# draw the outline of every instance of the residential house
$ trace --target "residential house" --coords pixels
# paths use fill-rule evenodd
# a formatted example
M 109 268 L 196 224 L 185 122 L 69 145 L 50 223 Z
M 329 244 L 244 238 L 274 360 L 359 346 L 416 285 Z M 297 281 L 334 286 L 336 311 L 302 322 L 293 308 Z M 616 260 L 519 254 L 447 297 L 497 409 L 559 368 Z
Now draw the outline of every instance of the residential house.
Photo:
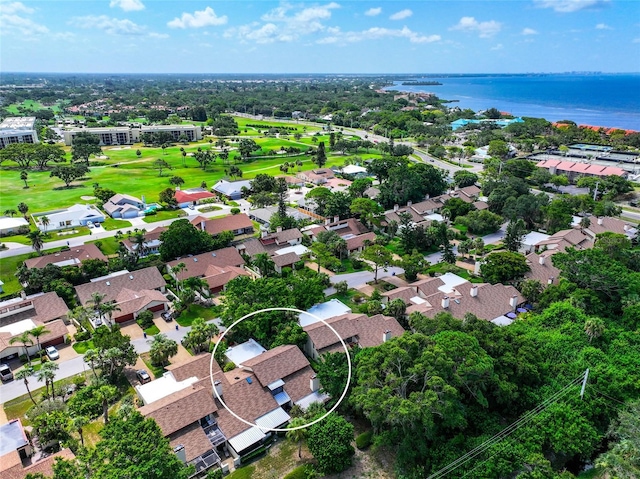
M 35 268 L 40 269 L 50 264 L 61 267 L 68 266 L 81 266 L 82 261 L 92 259 L 96 259 L 106 263 L 108 259 L 95 244 L 88 243 L 83 245 L 75 246 L 69 249 L 28 259 L 24 261 L 25 266 L 29 269 Z
M 103 303 L 115 302 L 119 310 L 114 313 L 113 318 L 115 322 L 120 323 L 136 319 L 140 313 L 147 310 L 155 312 L 166 310 L 170 302 L 164 294 L 166 283 L 157 267 L 150 267 L 131 272 L 125 270 L 103 277 L 93 279 L 88 283 L 74 287 L 82 306 L 90 306 L 93 293 L 104 294 Z
M 24 347 L 22 343 L 10 343 L 10 339 L 43 324 L 49 332 L 40 337 L 41 347 L 62 344 L 68 332 L 65 322 L 69 310 L 64 301 L 54 292 L 41 293 L 0 302 L 0 359 L 10 359 L 24 354 Z M 37 342 L 28 347 L 30 356 L 38 352 Z
M 532 252 L 526 255 L 526 262 L 530 269 L 524 276 L 525 279 L 530 279 L 537 280 L 545 287 L 549 285 L 558 283 L 560 275 L 560 270 L 553 265 L 552 256 L 560 250 L 548 250 L 541 253 Z
M 183 190 L 176 188 L 175 197 L 177 203 L 180 208 L 183 208 L 196 205 L 201 204 L 202 200 L 210 199 L 216 196 L 203 188 L 194 188 Z
M 313 183 L 315 185 L 320 185 L 326 183 L 330 179 L 335 178 L 334 172 L 329 168 L 321 168 L 317 169 L 298 172 L 297 177 L 309 183 Z
M 109 199 L 103 206 L 103 209 L 113 218 L 134 218 L 139 216 L 146 208 L 145 202 L 140 199 L 126 194 L 116 194 Z
M 167 227 L 158 227 L 144 233 L 145 240 L 143 246 L 144 251 L 142 257 L 155 254 L 159 254 L 159 249 L 162 243 L 160 238 L 163 232 L 167 230 Z M 138 245 L 133 243 L 130 237 L 128 237 L 121 241 L 121 242 L 128 252 L 133 253 L 137 253 Z
M 286 182 L 289 187 L 301 187 L 305 185 L 305 181 L 299 177 L 287 175 L 282 175 L 284 176 L 279 176 L 275 178 L 284 178 Z
M 583 163 L 554 159 L 546 159 L 535 164 L 539 168 L 547 168 L 552 175 L 558 175 L 563 174 L 567 176 L 570 182 L 576 181 L 579 177 L 586 176 L 591 176 L 604 177 L 613 175 L 625 178 L 630 173 L 619 167 Z
M 266 229 L 270 228 L 271 217 L 278 212 L 278 206 L 269 206 L 263 208 L 253 209 L 249 210 L 248 214 L 251 219 L 263 225 Z M 308 220 L 315 221 L 317 218 L 301 209 L 295 209 L 287 206 L 286 211 L 287 216 L 290 216 L 297 220 Z
M 598 234 L 609 232 L 625 235 L 631 240 L 637 233 L 637 227 L 626 221 L 611 217 L 589 217 L 589 225 L 580 229 L 589 236 L 594 242 Z
M 244 261 L 237 249 L 233 247 L 226 247 L 218 250 L 184 258 L 172 261 L 167 264 L 169 272 L 175 279 L 182 281 L 188 278 L 195 277 L 204 279 L 207 283 L 211 293 L 217 293 L 223 290 L 228 282 L 237 277 L 250 274 L 243 267 Z M 177 274 L 171 270 L 179 263 L 183 263 L 187 266 L 184 270 Z
M 239 213 L 239 214 L 210 219 L 202 216 L 198 216 L 190 221 L 192 224 L 202 231 L 205 231 L 214 237 L 224 231 L 232 231 L 234 236 L 247 235 L 253 234 L 254 228 L 252 221 L 245 213 Z
M 0 236 L 6 236 L 14 234 L 19 234 L 23 229 L 29 230 L 29 222 L 25 219 L 21 217 L 16 218 L 10 217 L 0 217 Z
M 377 346 L 387 341 L 393 337 L 401 336 L 405 331 L 395 318 L 380 314 L 369 317 L 364 314 L 357 314 L 349 313 L 324 320 L 338 333 L 339 337 L 324 323 L 319 321 L 303 327 L 308 336 L 305 351 L 310 357 L 316 360 L 323 354 L 329 352 L 338 352 L 344 350 L 340 338 L 348 346 L 358 345 L 363 348 Z
M 308 251 L 306 247 L 302 245 L 302 233 L 297 228 L 284 230 L 280 227 L 273 233 L 268 233 L 263 230 L 261 238 L 251 238 L 236 246 L 241 253 L 248 256 L 253 260 L 259 254 L 265 253 L 269 255 L 275 266 L 276 272 L 281 273 L 283 268 L 293 268 L 295 263 L 300 261 L 302 255 Z
M 57 458 L 71 460 L 76 457 L 70 449 L 63 449 L 58 452 L 48 456 L 43 455 L 40 460 L 34 461 L 33 452 L 34 452 L 20 419 L 13 419 L 7 423 L 0 425 L 0 476 L 4 479 L 24 479 L 27 475 L 31 475 L 39 477 L 49 477 L 53 476 L 53 466 Z
M 375 243 L 376 238 L 376 234 L 372 232 L 362 234 L 348 237 L 346 240 L 347 250 L 349 255 L 356 254 L 361 252 L 369 245 Z
M 522 240 L 519 252 L 525 255 L 531 253 L 535 249 L 535 245 L 541 242 L 548 240 L 552 236 L 547 234 L 532 231 L 525 235 Z
M 242 192 L 243 188 L 250 189 L 251 187 L 251 180 L 240 180 L 231 182 L 226 180 L 219 180 L 212 188 L 212 190 L 221 195 L 231 200 L 237 200 L 242 198 Z
M 332 219 L 326 219 L 324 224 L 311 226 L 303 229 L 304 233 L 311 237 L 312 241 L 316 241 L 318 234 L 324 231 L 335 231 L 338 235 L 344 239 L 348 239 L 361 234 L 367 233 L 368 229 L 358 220 L 354 218 L 349 218 L 341 221 L 337 216 Z
M 103 213 L 98 210 L 95 206 L 87 204 L 86 205 L 76 204 L 65 209 L 54 210 L 31 215 L 35 224 L 42 231 L 49 231 L 75 227 L 80 226 L 86 226 L 89 222 L 96 223 L 101 223 L 105 221 L 105 217 Z M 42 218 L 46 216 L 48 219 L 48 225 L 42 224 Z
M 557 232 L 546 240 L 543 240 L 534 245 L 534 251 L 539 252 L 545 250 L 553 250 L 564 251 L 566 248 L 571 247 L 578 249 L 593 248 L 593 242 L 587 234 L 579 229 L 573 228 L 572 229 L 562 230 Z

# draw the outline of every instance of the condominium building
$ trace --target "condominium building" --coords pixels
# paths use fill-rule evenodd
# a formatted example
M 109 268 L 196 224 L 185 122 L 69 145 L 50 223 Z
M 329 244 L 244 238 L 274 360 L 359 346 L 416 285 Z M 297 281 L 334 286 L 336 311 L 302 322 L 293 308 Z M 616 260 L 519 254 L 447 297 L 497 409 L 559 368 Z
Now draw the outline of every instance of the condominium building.
M 125 126 L 121 127 L 91 128 L 76 128 L 64 131 L 63 134 L 64 141 L 67 146 L 71 146 L 75 135 L 81 132 L 87 132 L 99 136 L 100 140 L 100 146 L 121 145 L 129 145 L 141 141 L 141 135 L 145 133 L 149 133 L 168 132 L 176 142 L 184 134 L 189 141 L 197 141 L 202 139 L 202 130 L 200 126 L 192 125 L 150 125 L 152 126 L 132 127 Z
M 11 117 L 4 119 L 0 125 L 0 148 L 3 148 L 13 143 L 38 143 L 38 137 L 35 128 L 36 117 Z

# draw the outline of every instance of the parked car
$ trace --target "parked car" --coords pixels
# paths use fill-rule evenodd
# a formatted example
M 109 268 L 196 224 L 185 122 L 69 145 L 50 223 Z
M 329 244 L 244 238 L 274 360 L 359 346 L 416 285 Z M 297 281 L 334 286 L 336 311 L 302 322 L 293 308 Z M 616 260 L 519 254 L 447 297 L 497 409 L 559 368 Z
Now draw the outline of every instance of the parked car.
M 147 371 L 143 369 L 141 369 L 136 371 L 136 377 L 141 384 L 144 384 L 151 381 L 151 378 Z
M 95 227 L 94 223 L 90 221 L 88 222 L 87 223 L 88 228 L 90 228 L 90 229 Z
M 4 382 L 8 381 L 13 380 L 14 377 L 10 367 L 6 364 L 0 364 L 0 379 Z
M 59 353 L 57 349 L 53 346 L 50 346 L 45 349 L 45 351 L 47 355 L 50 360 L 56 360 L 60 358 Z
M 167 322 L 168 322 L 172 321 L 173 317 L 173 313 L 169 311 L 164 311 L 161 313 L 161 317 Z

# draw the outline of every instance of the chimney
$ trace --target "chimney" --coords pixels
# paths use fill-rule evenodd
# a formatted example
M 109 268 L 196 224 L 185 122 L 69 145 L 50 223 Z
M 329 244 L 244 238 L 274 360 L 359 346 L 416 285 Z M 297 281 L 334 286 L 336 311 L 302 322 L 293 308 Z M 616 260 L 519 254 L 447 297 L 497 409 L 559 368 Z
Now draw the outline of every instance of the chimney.
M 278 226 L 276 229 L 276 231 L 277 233 L 281 233 L 282 231 L 282 226 Z
M 449 298 L 450 297 L 446 296 L 442 298 L 441 304 L 443 309 L 448 309 L 449 305 Z
M 545 258 L 546 260 L 545 256 L 541 255 L 539 257 L 539 263 L 540 265 L 544 265 L 545 263 Z
M 623 226 L 623 230 L 626 232 L 628 232 L 630 228 L 631 227 L 627 224 L 624 224 Z
M 390 340 L 392 336 L 390 330 L 385 330 L 383 334 L 383 342 L 386 342 Z
M 514 311 L 517 306 L 518 302 L 518 297 L 519 296 L 515 295 L 511 297 L 509 303 L 512 309 L 513 307 Z
M 548 282 L 547 282 L 549 285 L 553 284 L 555 278 L 553 277 L 549 277 Z
M 325 218 L 325 222 L 324 223 L 325 225 L 329 225 L 331 222 L 332 221 L 328 218 Z
M 399 206 L 400 205 L 396 204 L 394 206 L 394 212 L 397 212 L 399 210 Z
M 340 219 L 339 216 L 338 217 L 337 215 L 333 217 L 333 222 L 335 223 L 339 222 Z
M 222 385 L 221 381 L 215 381 L 214 383 L 214 387 L 216 392 L 219 397 L 221 397 L 223 396 L 223 392 Z
M 599 225 L 602 225 L 603 223 L 603 218 L 601 217 L 599 217 L 597 221 L 598 226 Z
M 316 375 L 312 375 L 310 379 L 310 388 L 312 392 L 315 392 L 319 390 L 320 388 L 320 384 L 319 380 Z
M 470 292 L 470 296 L 473 297 L 477 297 L 478 295 L 478 287 L 479 286 L 475 285 L 471 287 Z
M 411 207 L 412 206 L 412 202 L 410 199 L 407 203 L 407 207 Z
M 200 225 L 202 231 L 206 231 L 206 220 L 202 219 L 204 220 L 201 220 Z

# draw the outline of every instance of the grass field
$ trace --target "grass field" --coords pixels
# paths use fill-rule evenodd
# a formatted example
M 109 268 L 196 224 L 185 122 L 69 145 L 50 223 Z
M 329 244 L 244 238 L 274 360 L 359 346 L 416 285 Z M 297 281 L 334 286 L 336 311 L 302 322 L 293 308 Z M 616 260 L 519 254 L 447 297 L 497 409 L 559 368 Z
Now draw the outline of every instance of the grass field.
M 214 309 L 205 307 L 198 305 L 191 305 L 188 310 L 182 312 L 182 314 L 175 320 L 179 325 L 184 327 L 191 326 L 194 319 L 198 318 L 202 318 L 206 320 L 214 319 L 217 315 Z
M 100 240 L 94 240 L 87 243 L 99 243 L 99 249 L 107 256 L 117 254 L 120 246 L 120 241 L 113 237 L 107 237 Z
M 0 262 L 0 278 L 3 282 L 4 293 L 0 294 L 0 299 L 4 295 L 8 295 L 23 289 L 15 275 L 15 273 L 19 265 L 25 260 L 35 255 L 35 253 L 29 253 L 27 254 L 4 258 Z

